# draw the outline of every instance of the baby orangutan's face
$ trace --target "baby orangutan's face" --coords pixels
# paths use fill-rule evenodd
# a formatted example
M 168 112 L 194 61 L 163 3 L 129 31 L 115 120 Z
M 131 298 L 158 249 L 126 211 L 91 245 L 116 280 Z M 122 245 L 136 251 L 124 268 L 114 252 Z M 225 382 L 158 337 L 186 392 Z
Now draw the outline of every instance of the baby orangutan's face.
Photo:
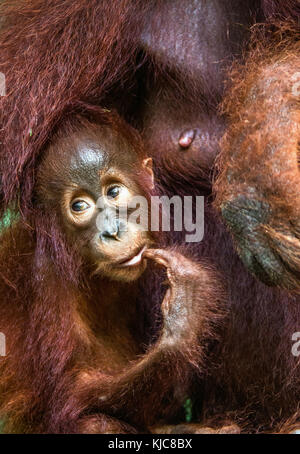
M 59 210 L 68 239 L 75 248 L 79 249 L 81 254 L 94 268 L 96 273 L 108 277 L 113 280 L 130 281 L 137 279 L 145 269 L 146 263 L 143 254 L 153 241 L 148 231 L 144 231 L 134 222 L 130 222 L 130 216 L 122 217 L 119 212 L 124 212 L 124 207 L 128 207 L 134 196 L 145 196 L 145 181 L 149 186 L 149 190 L 153 184 L 152 164 L 151 159 L 140 160 L 135 153 L 127 148 L 119 151 L 114 148 L 121 145 L 108 140 L 107 134 L 101 138 L 101 128 L 97 142 L 94 136 L 74 137 L 72 141 L 68 140 L 68 144 L 60 147 L 63 151 L 58 150 L 57 146 L 51 147 L 41 167 L 38 186 L 38 196 L 49 210 L 54 209 Z M 129 207 L 127 214 L 131 213 Z

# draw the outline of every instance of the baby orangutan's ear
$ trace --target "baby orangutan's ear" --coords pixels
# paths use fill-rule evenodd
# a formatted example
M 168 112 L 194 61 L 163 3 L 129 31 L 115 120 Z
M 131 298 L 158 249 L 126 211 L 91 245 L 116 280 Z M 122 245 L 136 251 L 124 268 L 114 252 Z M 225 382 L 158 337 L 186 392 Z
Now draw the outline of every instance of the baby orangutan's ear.
M 144 168 L 149 175 L 150 175 L 152 184 L 151 187 L 152 190 L 154 187 L 154 178 L 153 167 L 153 163 L 152 158 L 145 158 L 142 163 Z

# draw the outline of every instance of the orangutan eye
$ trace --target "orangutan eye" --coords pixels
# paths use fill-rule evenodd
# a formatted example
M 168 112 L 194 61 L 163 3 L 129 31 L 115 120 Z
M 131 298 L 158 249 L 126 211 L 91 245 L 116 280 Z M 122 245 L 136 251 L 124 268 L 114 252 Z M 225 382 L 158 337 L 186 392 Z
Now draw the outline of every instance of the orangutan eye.
M 82 200 L 78 200 L 74 202 L 73 203 L 71 207 L 73 209 L 71 210 L 77 213 L 83 212 L 89 209 L 90 207 L 90 206 L 86 201 Z
M 107 197 L 110 199 L 114 199 L 118 197 L 119 196 L 122 189 L 120 186 L 111 186 L 107 191 Z
M 131 194 L 127 187 L 125 185 L 119 184 L 113 184 L 106 188 L 105 189 L 105 194 L 107 199 L 109 203 L 120 206 L 124 204 L 127 204 L 130 198 L 131 198 Z
M 69 220 L 73 223 L 84 225 L 91 220 L 95 212 L 96 204 L 92 197 L 88 195 L 84 194 L 68 198 L 68 194 L 67 192 L 65 202 L 63 205 L 63 210 L 66 210 Z

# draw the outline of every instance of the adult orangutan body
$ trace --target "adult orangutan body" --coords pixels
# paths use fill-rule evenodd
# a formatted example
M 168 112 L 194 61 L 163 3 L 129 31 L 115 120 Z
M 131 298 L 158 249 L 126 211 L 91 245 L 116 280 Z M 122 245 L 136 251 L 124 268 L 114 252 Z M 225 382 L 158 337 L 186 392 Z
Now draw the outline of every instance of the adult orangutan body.
M 18 246 L 8 232 L 4 238 L 2 280 L 9 288 L 1 299 L 1 331 L 6 332 L 6 326 L 25 327 L 12 332 L 8 344 L 12 365 L 22 361 L 22 368 L 9 368 L 1 375 L 2 409 L 8 420 L 7 430 L 88 431 L 134 430 L 121 425 L 118 418 L 143 431 L 154 423 L 182 422 L 182 414 L 175 409 L 183 382 L 187 385 L 178 400 L 190 395 L 194 403 L 194 432 L 211 425 L 217 431 L 230 423 L 238 423 L 243 431 L 288 431 L 299 424 L 300 358 L 292 355 L 292 335 L 300 330 L 299 288 L 300 220 L 298 151 L 299 143 L 299 91 L 296 84 L 300 58 L 298 21 L 300 14 L 298 0 L 227 1 L 215 0 L 118 1 L 23 1 L 3 3 L 0 70 L 6 75 L 7 95 L 1 99 L 1 167 L 3 208 L 16 204 L 25 222 L 34 228 L 35 244 L 18 234 Z M 36 171 L 47 144 L 58 124 L 69 115 L 93 106 L 113 107 L 140 132 L 148 155 L 153 157 L 155 178 L 164 194 L 203 195 L 207 197 L 205 238 L 200 244 L 185 245 L 196 261 L 212 263 L 225 283 L 227 295 L 224 307 L 229 314 L 217 339 L 207 334 L 198 314 L 199 330 L 189 351 L 198 351 L 195 339 L 208 340 L 204 355 L 200 352 L 198 375 L 190 374 L 191 357 L 183 362 L 177 383 L 169 362 L 159 363 L 145 374 L 150 397 L 166 389 L 168 397 L 159 401 L 154 421 L 147 406 L 151 404 L 135 381 L 127 361 L 124 375 L 142 401 L 134 402 L 114 382 L 109 387 L 103 380 L 99 389 L 81 365 L 81 347 L 71 340 L 85 333 L 80 318 L 75 319 L 64 304 L 63 290 L 74 288 L 73 273 L 62 273 L 73 268 L 68 249 L 60 235 L 56 232 L 56 248 L 41 233 L 58 229 L 53 219 L 45 230 L 35 199 Z M 146 316 L 101 301 L 103 326 L 110 325 L 113 307 L 121 311 L 120 338 L 128 339 L 121 329 L 124 319 L 142 326 L 143 337 L 135 339 L 134 356 L 148 351 L 149 344 L 160 345 L 155 313 L 161 302 L 161 280 L 147 267 L 143 280 L 141 305 L 145 308 Z M 31 279 L 29 251 L 35 250 L 35 261 L 46 250 L 65 283 L 61 287 L 57 274 L 42 280 L 37 272 Z M 17 297 L 19 287 L 45 295 L 42 311 Z M 96 403 L 74 386 L 76 371 L 92 386 Z M 216 195 L 216 204 L 233 235 L 236 252 L 229 234 L 212 206 L 212 189 Z M 51 393 L 65 396 L 66 408 L 52 401 L 48 408 L 42 407 Z M 173 232 L 169 237 L 168 244 L 184 246 L 185 232 Z M 122 346 L 115 331 L 105 338 L 122 357 Z M 219 151 L 219 141 L 225 132 L 217 162 L 219 177 L 213 186 L 214 161 Z M 203 287 L 200 308 L 207 301 L 208 317 L 211 299 Z M 114 364 L 106 346 L 100 355 L 107 355 L 104 370 Z M 62 325 L 72 324 L 74 337 L 58 334 L 66 331 Z M 124 396 L 121 408 L 106 396 Z M 110 426 L 99 419 L 102 414 L 115 418 Z M 240 64 L 228 76 L 232 60 Z M 230 80 L 228 92 L 224 101 L 224 83 Z M 184 347 L 179 343 L 175 351 L 184 353 Z M 129 154 L 126 146 L 118 155 Z M 72 374 L 62 374 L 72 365 Z

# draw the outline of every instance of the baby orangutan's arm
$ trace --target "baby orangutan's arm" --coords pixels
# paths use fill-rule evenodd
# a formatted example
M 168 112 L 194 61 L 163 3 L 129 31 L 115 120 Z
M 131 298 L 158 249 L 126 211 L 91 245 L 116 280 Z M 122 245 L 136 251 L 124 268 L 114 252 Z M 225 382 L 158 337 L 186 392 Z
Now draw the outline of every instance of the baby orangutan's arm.
M 94 410 L 103 414 L 120 418 L 137 427 L 149 426 L 155 422 L 173 407 L 177 407 L 182 405 L 186 389 L 192 374 L 199 366 L 203 357 L 203 342 L 212 336 L 214 324 L 224 316 L 224 310 L 220 308 L 224 295 L 222 287 L 215 272 L 206 266 L 193 262 L 174 250 L 153 249 L 145 252 L 143 257 L 153 260 L 158 264 L 166 268 L 169 287 L 166 293 L 161 306 L 163 321 L 162 329 L 158 341 L 151 347 L 147 353 L 116 376 L 105 377 L 96 371 L 91 373 L 88 380 L 85 379 L 85 387 L 79 391 L 89 402 L 93 401 Z M 144 411 L 141 417 L 141 407 Z

